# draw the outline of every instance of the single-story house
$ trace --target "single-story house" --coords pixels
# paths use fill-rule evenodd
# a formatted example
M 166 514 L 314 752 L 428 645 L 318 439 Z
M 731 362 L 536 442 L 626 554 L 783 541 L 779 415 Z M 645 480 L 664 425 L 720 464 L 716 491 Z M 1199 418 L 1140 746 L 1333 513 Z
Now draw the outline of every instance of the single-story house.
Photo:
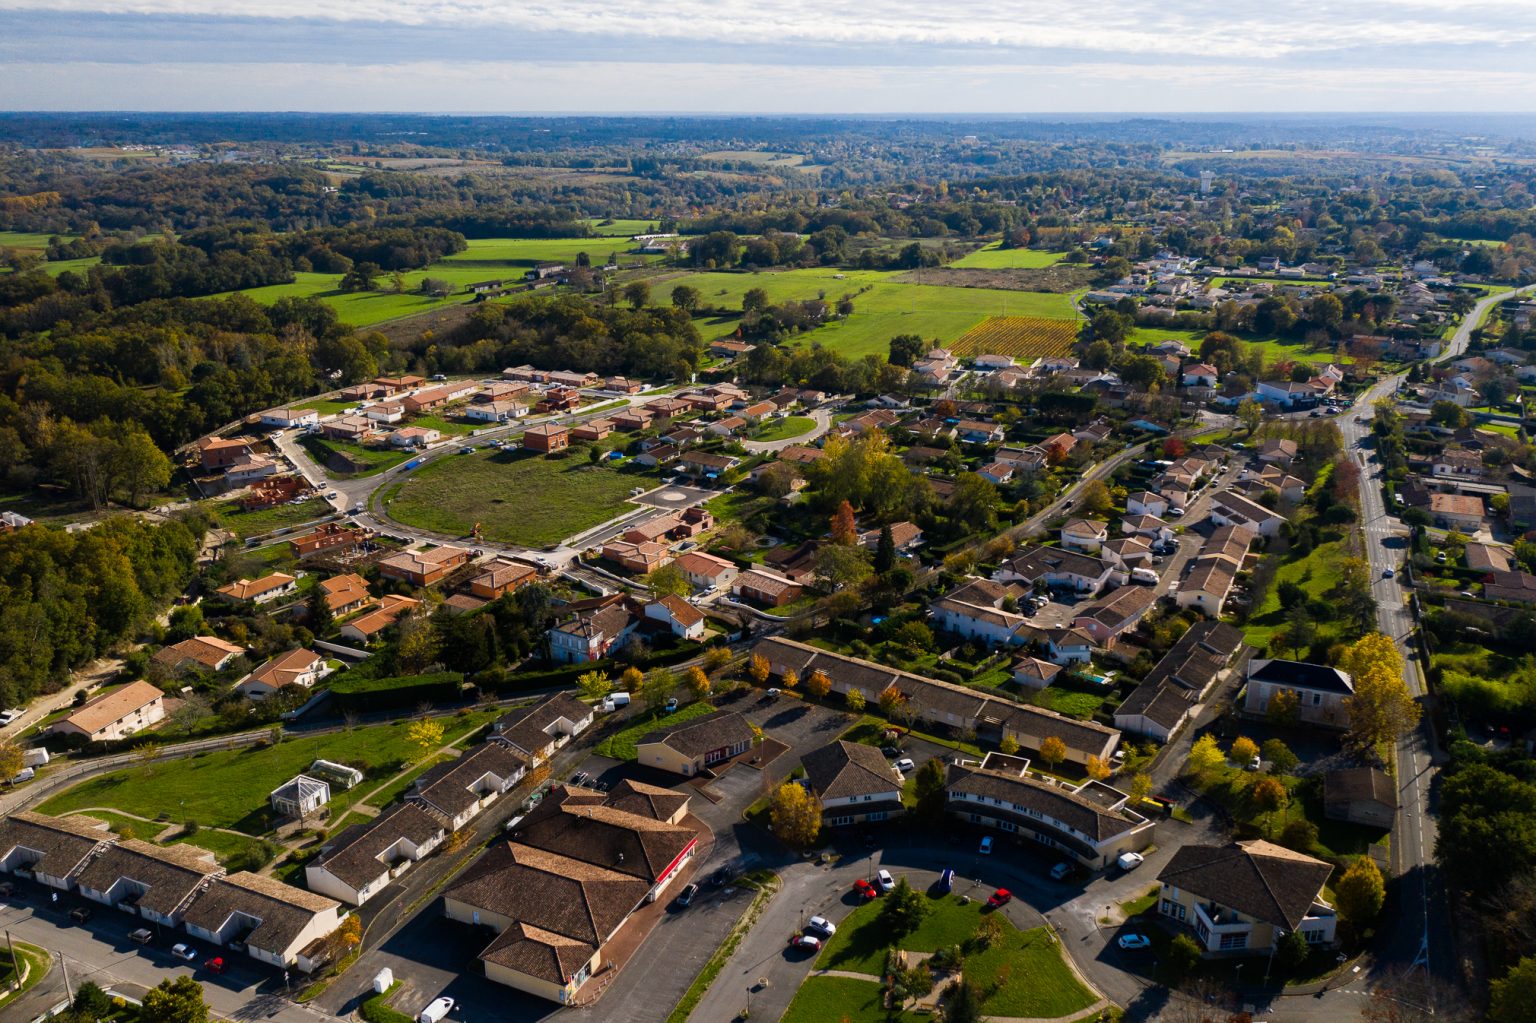
M 870 745 L 839 740 L 805 754 L 802 758 L 806 783 L 821 803 L 823 824 L 835 827 L 884 821 L 905 812 L 901 797 L 904 780 L 902 775 L 878 749 Z
M 238 692 L 254 700 L 262 700 L 293 685 L 307 690 L 327 673 L 325 659 L 310 650 L 300 648 L 285 653 L 269 660 L 246 676 L 235 687 Z
M 1275 694 L 1284 691 L 1292 693 L 1297 697 L 1299 719 L 1306 722 L 1343 728 L 1348 726 L 1347 700 L 1353 695 L 1353 680 L 1349 674 L 1329 666 L 1279 659 L 1255 659 L 1248 663 L 1244 711 L 1253 714 L 1266 714 Z
M 752 747 L 756 734 L 745 718 L 737 712 L 717 712 L 655 730 L 641 737 L 636 744 L 637 763 L 687 777 L 697 776 L 713 765 L 744 753 Z

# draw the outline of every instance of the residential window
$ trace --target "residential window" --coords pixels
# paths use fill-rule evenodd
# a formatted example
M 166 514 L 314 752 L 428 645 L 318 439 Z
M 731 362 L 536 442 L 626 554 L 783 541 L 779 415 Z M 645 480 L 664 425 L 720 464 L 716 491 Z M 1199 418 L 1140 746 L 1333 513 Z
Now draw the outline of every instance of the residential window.
M 1311 929 L 1303 931 L 1303 935 L 1306 941 L 1310 944 L 1322 944 L 1326 939 L 1326 931 L 1319 929 Z
M 1220 950 L 1230 950 L 1246 948 L 1248 941 L 1248 931 L 1233 933 L 1222 933 L 1220 941 Z
M 1197 921 L 1197 934 L 1203 946 L 1209 947 L 1210 929 L 1203 921 Z
M 1017 825 L 1012 822 L 1004 820 L 1000 820 L 998 823 L 998 827 L 1003 831 L 1012 833 L 1017 831 Z
M 1186 920 L 1186 907 L 1182 904 L 1166 899 L 1162 901 L 1161 910 L 1163 914 L 1181 921 Z
M 876 822 L 886 820 L 888 816 L 888 812 L 884 811 L 872 812 L 866 816 L 866 820 L 870 822 Z

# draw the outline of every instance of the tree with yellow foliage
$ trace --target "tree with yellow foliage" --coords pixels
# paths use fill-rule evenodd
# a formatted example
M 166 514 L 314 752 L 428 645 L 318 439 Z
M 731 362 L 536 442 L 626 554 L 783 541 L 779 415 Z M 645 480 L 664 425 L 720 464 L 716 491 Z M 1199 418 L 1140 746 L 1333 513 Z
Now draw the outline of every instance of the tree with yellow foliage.
M 1055 736 L 1048 736 L 1041 743 L 1039 750 L 1039 755 L 1050 767 L 1054 771 L 1056 767 L 1065 757 L 1067 753 L 1067 748 L 1063 740 Z
M 759 685 L 765 684 L 771 672 L 770 665 L 766 658 L 759 654 L 754 653 L 749 660 L 748 669 L 748 674 L 752 681 Z
M 412 723 L 407 732 L 407 740 L 420 749 L 420 755 L 423 759 L 442 745 L 444 730 L 442 723 L 432 719 L 421 719 Z
M 644 675 L 638 667 L 630 666 L 622 673 L 620 680 L 622 691 L 635 695 L 641 688 L 644 681 Z
M 782 841 L 794 848 L 804 849 L 814 844 L 819 833 L 821 824 L 821 807 L 815 797 L 803 786 L 795 782 L 786 782 L 775 791 L 770 808 L 770 818 L 774 834 Z
M 1231 760 L 1240 766 L 1244 766 L 1251 762 L 1253 758 L 1259 754 L 1259 747 L 1254 741 L 1240 735 L 1231 745 L 1230 754 Z
M 853 713 L 862 713 L 865 709 L 867 705 L 867 701 L 861 690 L 855 688 L 849 690 L 845 698 L 846 704 L 849 711 Z
M 1012 733 L 1007 733 L 1003 737 L 999 745 L 999 751 L 1005 755 L 1011 756 L 1017 754 L 1020 747 L 1018 742 Z
M 783 689 L 792 691 L 798 687 L 800 679 L 797 672 L 793 669 L 786 669 L 782 675 L 781 684 Z
M 1339 658 L 1338 667 L 1353 677 L 1353 695 L 1344 700 L 1349 716 L 1349 741 L 1358 748 L 1374 751 L 1385 760 L 1393 743 L 1417 724 L 1422 711 L 1408 691 L 1403 675 L 1403 661 L 1394 641 L 1381 632 L 1366 635 L 1347 647 Z
M 1193 773 L 1202 773 L 1222 767 L 1226 760 L 1213 735 L 1208 733 L 1200 736 L 1194 743 L 1187 761 L 1187 769 Z
M 830 677 L 823 670 L 817 669 L 812 671 L 806 682 L 806 692 L 819 699 L 825 698 L 830 693 L 832 685 Z
M 1090 755 L 1087 761 L 1085 769 L 1088 777 L 1094 780 L 1101 781 L 1108 778 L 1111 773 L 1111 768 L 1106 762 L 1095 755 Z
M 701 667 L 696 665 L 689 668 L 685 676 L 685 681 L 691 695 L 695 701 L 704 700 L 710 695 L 711 685 L 709 677 Z

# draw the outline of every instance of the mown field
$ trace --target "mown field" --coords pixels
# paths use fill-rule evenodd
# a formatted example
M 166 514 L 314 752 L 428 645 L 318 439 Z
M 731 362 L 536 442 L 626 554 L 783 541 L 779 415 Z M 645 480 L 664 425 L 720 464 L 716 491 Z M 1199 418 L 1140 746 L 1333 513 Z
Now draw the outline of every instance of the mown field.
M 1065 253 L 1056 253 L 1030 249 L 1002 249 L 999 242 L 993 242 L 948 265 L 959 268 L 1000 269 L 1010 268 L 1035 269 L 1052 266 L 1064 258 Z
M 635 485 L 653 485 L 656 477 L 648 473 L 589 464 L 582 451 L 564 459 L 550 459 L 536 453 L 484 451 L 471 455 L 444 457 L 427 464 L 385 492 L 387 514 L 406 525 L 456 536 L 467 536 L 478 521 L 487 540 L 533 547 L 551 546 L 633 508 L 627 500 Z
M 961 288 L 894 281 L 901 271 L 840 271 L 831 267 L 777 272 L 745 273 L 704 272 L 683 274 L 652 285 L 652 301 L 657 304 L 669 302 L 671 288 L 684 282 L 700 290 L 704 304 L 736 310 L 747 290 L 762 288 L 774 303 L 823 297 L 832 304 L 848 293 L 855 306 L 851 316 L 798 336 L 793 343 L 819 343 L 854 359 L 870 353 L 887 354 L 890 337 L 907 332 L 949 343 L 991 315 L 1018 315 L 1070 321 L 1076 318 L 1069 298 L 1063 295 L 978 288 Z M 700 332 L 709 340 L 735 331 L 736 320 L 700 318 Z

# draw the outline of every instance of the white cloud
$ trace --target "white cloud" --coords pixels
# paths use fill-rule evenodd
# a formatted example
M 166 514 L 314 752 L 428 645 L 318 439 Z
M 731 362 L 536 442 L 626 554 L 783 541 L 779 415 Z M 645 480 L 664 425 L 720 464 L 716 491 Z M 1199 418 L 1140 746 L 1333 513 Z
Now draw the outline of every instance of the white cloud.
M 697 0 L 607 0 L 594 4 L 492 0 L 417 0 L 393 5 L 361 0 L 51 0 L 0 0 L 0 10 L 45 10 L 58 13 L 171 16 L 269 21 L 312 19 L 422 26 L 494 27 L 506 31 L 549 32 L 636 41 L 673 40 L 678 45 L 713 43 L 796 46 L 829 44 L 854 48 L 892 46 L 928 48 L 1054 50 L 1168 58 L 1261 60 L 1359 49 L 1389 51 L 1403 47 L 1517 47 L 1536 41 L 1536 5 L 1514 0 L 1371 0 L 1367 3 L 1323 4 L 1310 0 L 1269 0 L 1263 4 L 1210 0 L 977 0 L 948 5 L 910 0 Z

